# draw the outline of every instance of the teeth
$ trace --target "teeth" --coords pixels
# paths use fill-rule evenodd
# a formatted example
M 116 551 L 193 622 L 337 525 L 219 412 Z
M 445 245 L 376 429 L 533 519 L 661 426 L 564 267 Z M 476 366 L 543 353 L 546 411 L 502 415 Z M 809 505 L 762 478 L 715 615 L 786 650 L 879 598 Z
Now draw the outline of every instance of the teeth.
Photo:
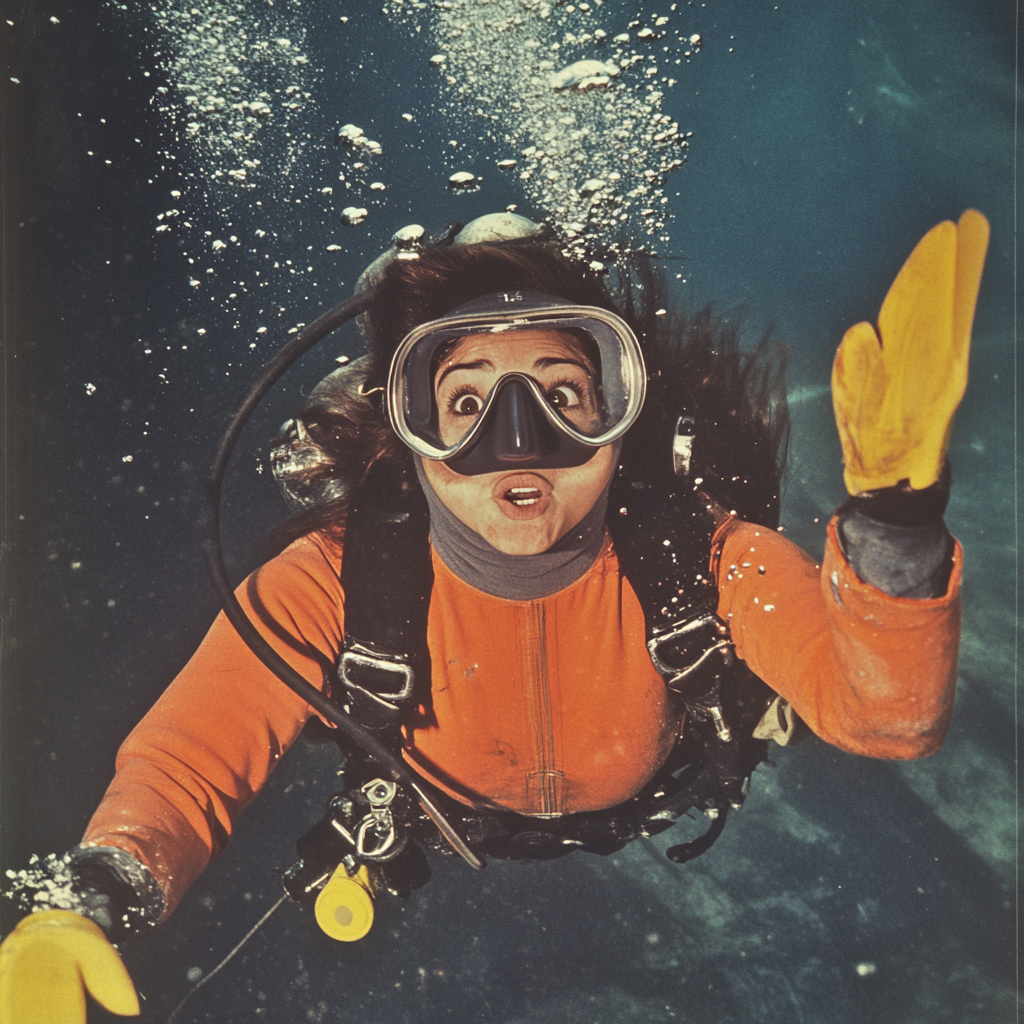
M 537 503 L 543 495 L 541 490 L 535 487 L 513 487 L 506 491 L 504 496 L 507 501 L 518 507 L 523 507 L 530 506 Z

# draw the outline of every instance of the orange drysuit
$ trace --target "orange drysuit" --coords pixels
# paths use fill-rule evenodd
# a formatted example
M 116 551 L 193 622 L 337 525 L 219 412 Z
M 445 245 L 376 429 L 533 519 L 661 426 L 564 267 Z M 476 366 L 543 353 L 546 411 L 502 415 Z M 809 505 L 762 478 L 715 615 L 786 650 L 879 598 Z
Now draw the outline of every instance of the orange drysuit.
M 540 600 L 518 602 L 485 595 L 455 577 L 436 555 L 428 627 L 433 676 L 417 713 L 405 728 L 405 757 L 414 768 L 463 803 L 548 816 L 613 806 L 635 794 L 657 772 L 672 748 L 679 725 L 663 682 L 647 655 L 642 611 L 607 538 L 595 565 L 570 587 Z M 892 598 L 857 578 L 841 554 L 832 521 L 822 566 L 776 532 L 731 518 L 719 526 L 712 543 L 711 570 L 719 585 L 719 615 L 729 622 L 738 657 L 791 704 L 819 737 L 847 751 L 887 759 L 925 756 L 939 747 L 951 717 L 960 624 L 961 548 L 956 544 L 947 594 L 927 600 Z M 83 844 L 121 847 L 152 870 L 170 910 L 229 838 L 233 820 L 254 797 L 313 711 L 259 662 L 221 614 L 189 663 L 120 748 L 115 778 L 89 825 Z M 331 679 L 342 641 L 344 598 L 340 582 L 341 552 L 317 534 L 298 540 L 239 587 L 242 604 L 280 654 L 315 686 Z

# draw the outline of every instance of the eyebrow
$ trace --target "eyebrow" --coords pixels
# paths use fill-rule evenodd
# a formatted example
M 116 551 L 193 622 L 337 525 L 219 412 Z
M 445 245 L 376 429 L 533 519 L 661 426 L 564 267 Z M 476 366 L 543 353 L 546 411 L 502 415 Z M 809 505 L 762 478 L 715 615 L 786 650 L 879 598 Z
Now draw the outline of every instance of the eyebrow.
M 567 364 L 577 366 L 589 375 L 594 376 L 596 372 L 594 368 L 580 360 L 562 357 L 555 358 L 551 357 L 537 360 L 534 365 L 537 368 L 545 369 L 551 366 Z
M 466 362 L 454 364 L 450 364 L 442 371 L 435 384 L 435 388 L 439 388 L 441 384 L 447 375 L 458 370 L 472 370 L 489 368 L 493 368 L 493 364 L 488 360 L 483 359 L 470 362 Z
M 440 387 L 447 375 L 458 370 L 494 369 L 493 363 L 489 360 L 482 359 L 474 361 L 452 364 L 446 367 L 439 376 L 435 385 L 436 390 Z M 563 365 L 567 364 L 577 366 L 589 375 L 594 375 L 595 369 L 578 360 L 562 357 L 544 357 L 535 361 L 533 369 L 546 369 L 556 365 Z

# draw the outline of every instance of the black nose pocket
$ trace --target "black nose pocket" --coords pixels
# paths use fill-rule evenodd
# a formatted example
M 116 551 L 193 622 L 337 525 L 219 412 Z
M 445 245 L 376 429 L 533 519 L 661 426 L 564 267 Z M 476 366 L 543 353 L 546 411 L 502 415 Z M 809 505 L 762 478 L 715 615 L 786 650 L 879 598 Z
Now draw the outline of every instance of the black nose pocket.
M 499 384 L 476 439 L 470 448 L 445 461 L 455 471 L 463 475 L 472 475 L 518 469 L 540 469 L 583 465 L 593 457 L 597 449 L 579 442 L 559 430 L 549 421 L 525 381 L 513 377 Z
M 488 432 L 492 438 L 494 454 L 501 462 L 531 462 L 550 454 L 558 448 L 558 438 L 554 429 L 536 406 L 535 401 L 527 388 L 520 380 L 510 380 L 497 397 Z

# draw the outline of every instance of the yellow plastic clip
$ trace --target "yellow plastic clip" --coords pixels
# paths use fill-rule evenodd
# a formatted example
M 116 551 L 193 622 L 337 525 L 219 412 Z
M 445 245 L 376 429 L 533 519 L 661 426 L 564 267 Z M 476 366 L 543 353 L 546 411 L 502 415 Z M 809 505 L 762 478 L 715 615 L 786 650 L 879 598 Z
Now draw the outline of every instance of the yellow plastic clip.
M 368 933 L 373 923 L 374 909 L 371 880 L 366 865 L 360 865 L 354 875 L 349 874 L 344 864 L 339 864 L 317 898 L 315 905 L 315 916 L 320 927 L 330 938 L 345 942 L 357 941 Z

